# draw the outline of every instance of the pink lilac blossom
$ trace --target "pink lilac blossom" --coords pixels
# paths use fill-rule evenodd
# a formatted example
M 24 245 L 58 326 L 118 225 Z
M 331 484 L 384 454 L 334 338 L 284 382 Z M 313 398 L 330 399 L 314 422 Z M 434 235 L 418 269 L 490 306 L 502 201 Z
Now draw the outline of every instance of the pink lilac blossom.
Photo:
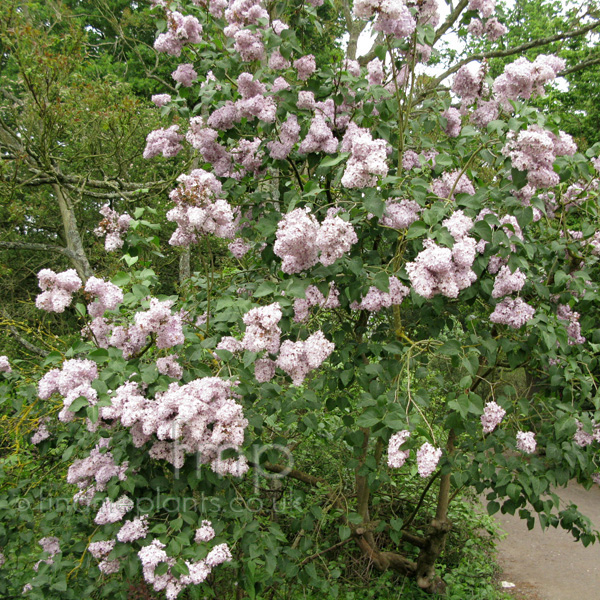
M 358 238 L 351 223 L 342 219 L 336 215 L 328 215 L 323 222 L 320 227 L 316 237 L 315 243 L 320 252 L 320 262 L 325 266 L 331 265 L 351 249 L 352 245 L 358 242 Z
M 276 70 L 280 70 L 285 69 L 290 67 L 290 61 L 284 57 L 280 52 L 279 48 L 277 48 L 270 54 L 268 65 L 270 69 Z
M 368 130 L 352 126 L 352 122 L 347 130 L 342 143 L 342 151 L 350 150 L 351 154 L 341 180 L 342 185 L 347 188 L 355 188 L 376 187 L 379 177 L 384 177 L 388 174 L 387 155 L 391 154 L 391 146 L 384 140 L 374 140 Z
M 95 517 L 94 522 L 99 525 L 114 523 L 121 521 L 126 513 L 133 509 L 135 502 L 125 495 L 123 495 L 114 502 L 107 498 L 104 501 Z
M 175 355 L 170 355 L 157 359 L 156 363 L 158 371 L 163 374 L 175 379 L 180 379 L 183 375 L 183 367 L 177 362 L 178 354 L 173 354 Z
M 271 26 L 276 35 L 280 36 L 283 31 L 289 29 L 289 26 L 280 20 L 276 18 L 271 24 Z
M 333 352 L 335 345 L 327 340 L 320 330 L 308 337 L 306 341 L 293 342 L 289 340 L 284 341 L 281 346 L 279 355 L 275 364 L 289 375 L 292 379 L 293 384 L 298 386 L 302 384 L 309 372 L 319 367 L 329 356 Z
M 390 276 L 389 281 L 389 292 L 384 292 L 372 285 L 360 303 L 352 303 L 351 310 L 366 310 L 370 312 L 377 312 L 385 308 L 401 304 L 404 299 L 410 293 L 410 289 L 402 284 L 395 276 Z
M 401 468 L 405 463 L 409 456 L 409 450 L 400 450 L 400 448 L 407 440 L 410 436 L 410 432 L 407 430 L 403 430 L 392 435 L 390 438 L 388 446 L 388 466 L 391 468 Z
M 483 429 L 483 433 L 487 434 L 492 432 L 498 426 L 505 416 L 506 412 L 503 408 L 494 401 L 490 401 L 485 404 L 484 411 L 481 417 L 481 422 Z
M 114 539 L 106 540 L 89 543 L 88 550 L 92 556 L 96 559 L 101 559 L 108 555 L 114 549 L 116 542 Z
M 198 78 L 198 73 L 194 69 L 193 65 L 189 63 L 185 63 L 178 66 L 176 70 L 171 74 L 175 82 L 180 83 L 184 87 L 191 87 Z
M 262 34 L 257 31 L 252 31 L 248 29 L 243 29 L 236 32 L 233 36 L 235 41 L 234 48 L 240 55 L 243 62 L 261 61 L 265 56 L 265 48 L 262 39 Z
M 180 314 L 171 314 L 171 308 L 174 302 L 170 300 L 162 302 L 155 298 L 150 298 L 149 309 L 146 311 L 137 312 L 134 318 L 135 324 L 141 331 L 145 335 L 156 334 L 156 346 L 160 349 L 166 349 L 183 343 L 185 340 L 182 328 L 182 320 Z
M 513 273 L 507 265 L 504 265 L 500 270 L 495 279 L 492 294 L 492 298 L 500 298 L 521 290 L 525 284 L 526 280 L 526 276 L 518 267 Z
M 462 103 L 463 107 L 469 106 L 484 95 L 485 91 L 484 76 L 484 72 L 480 67 L 476 72 L 473 66 L 469 65 L 463 65 L 458 71 L 455 77 L 451 88 L 452 92 L 462 99 Z
M 164 106 L 170 102 L 171 102 L 171 95 L 167 94 L 154 94 L 156 95 L 152 95 L 151 100 L 155 105 L 156 106 L 160 108 L 160 107 Z
M 255 376 L 256 380 L 260 383 L 265 383 L 270 381 L 274 377 L 276 368 L 276 362 L 268 358 L 264 358 L 256 361 L 255 364 Z
M 296 115 L 290 114 L 288 113 L 286 120 L 280 127 L 279 141 L 272 141 L 267 143 L 267 147 L 269 151 L 271 158 L 279 160 L 284 160 L 288 157 L 294 146 L 299 140 L 300 126 Z
M 441 198 L 454 200 L 456 194 L 462 194 L 475 195 L 475 189 L 472 183 L 466 175 L 459 170 L 443 173 L 442 177 L 434 180 L 431 185 L 431 191 L 436 195 Z
M 339 291 L 331 281 L 329 292 L 327 298 L 323 295 L 317 287 L 313 285 L 308 286 L 305 292 L 305 299 L 299 298 L 294 301 L 294 322 L 306 322 L 309 317 L 309 309 L 313 306 L 319 306 L 326 309 L 338 308 L 340 306 L 339 299 Z
M 570 306 L 566 304 L 558 305 L 557 314 L 558 319 L 568 321 L 567 332 L 569 345 L 583 344 L 587 339 L 581 335 L 581 326 L 579 322 L 580 314 L 572 310 Z
M 369 85 L 382 85 L 384 80 L 384 76 L 383 63 L 379 58 L 375 58 L 367 64 L 368 80 Z
M 361 69 L 360 64 L 358 61 L 350 59 L 346 59 L 344 63 L 343 68 L 351 75 L 355 77 L 360 77 L 361 73 Z
M 43 562 L 49 565 L 54 563 L 53 557 L 61 552 L 60 546 L 60 542 L 59 538 L 55 537 L 44 537 L 39 540 L 38 543 L 42 548 L 43 552 L 46 552 L 49 556 L 45 559 L 39 560 L 33 567 L 34 571 L 38 572 L 39 565 Z
M 7 356 L 6 355 L 2 355 L 1 357 L 0 355 L 0 372 L 11 373 L 12 369 Z
M 328 125 L 323 115 L 318 112 L 312 120 L 309 130 L 306 136 L 299 146 L 298 151 L 301 154 L 306 154 L 314 152 L 323 152 L 328 154 L 332 154 L 336 152 L 338 147 L 338 140 L 334 137 L 331 129 Z
M 472 36 L 479 38 L 484 35 L 484 26 L 481 20 L 477 18 L 473 18 L 469 23 L 467 30 Z
M 494 13 L 496 5 L 496 0 L 469 0 L 468 10 L 478 10 L 482 18 L 489 18 Z
M 176 222 L 178 227 L 170 239 L 170 245 L 186 246 L 199 241 L 199 235 L 211 234 L 221 238 L 232 239 L 235 234 L 235 217 L 231 206 L 224 200 L 219 198 L 222 192 L 221 184 L 214 175 L 202 169 L 195 169 L 188 175 L 182 174 L 177 178 L 181 185 L 170 193 L 170 197 L 176 206 L 167 213 L 167 219 Z
M 494 100 L 487 101 L 479 100 L 477 109 L 472 112 L 470 116 L 470 121 L 478 127 L 482 128 L 486 127 L 491 122 L 499 118 L 499 104 Z
M 417 23 L 421 25 L 428 24 L 435 29 L 438 27 L 440 20 L 438 0 L 409 0 L 408 6 L 416 9 L 416 15 Z
M 419 214 L 422 210 L 418 203 L 412 200 L 403 199 L 399 202 L 390 199 L 386 201 L 383 215 L 379 220 L 379 225 L 396 229 L 407 229 L 411 224 L 419 219 Z
M 298 94 L 298 100 L 296 105 L 298 109 L 305 110 L 315 110 L 315 97 L 313 92 L 309 91 L 300 91 Z
M 274 81 L 271 88 L 271 94 L 275 94 L 283 90 L 290 89 L 290 84 L 282 77 L 277 77 Z
M 515 329 L 519 328 L 526 324 L 534 316 L 535 309 L 520 298 L 513 299 L 509 298 L 504 298 L 495 308 L 493 312 L 490 316 L 490 321 L 494 323 L 507 325 Z
M 417 464 L 419 475 L 424 478 L 430 476 L 435 470 L 442 455 L 442 450 L 433 446 L 426 441 L 419 449 L 417 452 Z
M 418 254 L 415 260 L 407 264 L 406 268 L 412 286 L 416 293 L 430 300 L 438 293 L 451 298 L 457 298 L 461 290 L 470 286 L 477 278 L 476 273 L 470 268 L 475 258 L 475 240 L 466 236 L 455 242 L 453 249 L 438 246 L 433 240 L 428 239 L 424 241 L 424 250 Z
M 368 19 L 376 15 L 374 30 L 400 38 L 410 37 L 416 28 L 416 22 L 406 4 L 401 0 L 358 0 L 354 3 L 353 12 L 356 17 L 362 19 Z
M 283 272 L 289 274 L 297 273 L 312 267 L 318 263 L 318 248 L 315 243 L 319 228 L 319 224 L 308 208 L 302 209 L 298 208 L 285 215 L 278 225 L 275 244 L 273 249 L 275 254 L 283 259 L 282 268 Z
M 252 245 L 246 242 L 241 238 L 236 238 L 234 241 L 228 244 L 228 248 L 235 258 L 240 260 L 252 249 Z
M 535 434 L 532 432 L 527 432 L 519 431 L 516 435 L 517 442 L 516 446 L 518 450 L 528 454 L 535 452 L 536 446 Z
M 127 359 L 141 351 L 145 344 L 147 339 L 147 334 L 141 328 L 136 325 L 132 325 L 128 327 L 119 326 L 114 327 L 108 341 L 108 345 L 121 349 L 123 354 L 123 358 Z
M 407 150 L 403 155 L 402 161 L 402 165 L 403 169 L 407 170 L 411 170 L 416 167 L 421 167 L 421 163 L 419 159 L 419 155 L 412 150 Z
M 555 79 L 559 72 L 564 69 L 566 62 L 556 56 L 540 54 L 533 62 L 529 62 L 525 57 L 521 57 L 506 67 L 503 74 L 496 78 L 493 85 L 494 95 L 506 111 L 511 109 L 510 101 L 515 101 L 520 98 L 525 99 L 545 95 L 544 85 Z
M 37 308 L 50 312 L 62 313 L 71 302 L 73 293 L 81 288 L 82 284 L 81 280 L 73 268 L 58 274 L 49 269 L 41 269 L 38 274 L 39 286 L 43 292 L 36 297 L 36 304 Z
M 215 537 L 215 532 L 210 521 L 206 520 L 203 520 L 200 528 L 196 529 L 194 541 L 197 543 L 207 542 Z
M 149 133 L 146 139 L 146 146 L 143 153 L 144 159 L 149 159 L 157 156 L 161 154 L 166 158 L 175 157 L 184 147 L 180 144 L 184 137 L 178 133 L 179 129 L 179 125 L 173 125 L 167 129 L 160 128 Z
M 179 57 L 184 46 L 191 43 L 195 44 L 201 42 L 202 26 L 197 18 L 189 15 L 185 16 L 176 11 L 167 13 L 168 25 L 168 29 L 166 33 L 160 33 L 154 43 L 154 47 L 158 52 L 162 52 Z
M 457 108 L 451 107 L 445 111 L 441 113 L 441 116 L 446 119 L 447 123 L 445 127 L 445 133 L 450 137 L 457 137 L 460 135 L 461 127 L 461 117 L 460 113 Z
M 93 276 L 87 280 L 84 290 L 89 294 L 96 297 L 95 301 L 88 304 L 88 312 L 91 317 L 96 318 L 102 317 L 107 310 L 115 310 L 123 301 L 123 292 L 119 287 L 109 282 Z
M 294 61 L 293 65 L 297 72 L 297 76 L 300 81 L 306 81 L 314 73 L 316 69 L 316 65 L 315 58 L 311 53 L 298 59 Z
M 242 455 L 237 460 L 221 458 L 222 453 L 227 449 L 239 450 L 244 440 L 244 432 L 248 422 L 243 416 L 242 407 L 234 401 L 236 397 L 232 389 L 235 382 L 226 381 L 216 377 L 205 377 L 181 386 L 174 381 L 165 392 L 157 393 L 153 400 L 148 400 L 144 409 L 137 414 L 143 436 L 156 435 L 159 441 L 154 443 L 150 450 L 150 456 L 168 461 L 179 469 L 183 466 L 186 454 L 194 453 L 201 464 L 210 464 L 213 471 L 223 474 L 228 473 L 239 476 L 246 472 L 248 468 L 247 459 Z
M 99 237 L 105 236 L 105 251 L 111 252 L 122 247 L 124 243 L 122 236 L 126 233 L 130 226 L 132 219 L 128 213 L 120 214 L 110 208 L 109 204 L 105 204 L 99 211 L 104 218 L 94 230 L 94 234 Z
M 237 170 L 231 175 L 235 179 L 240 180 L 249 173 L 258 176 L 263 173 L 262 166 L 263 152 L 258 150 L 262 142 L 258 137 L 252 140 L 242 139 L 238 142 L 237 146 L 232 149 L 231 155 L 235 162 Z
M 485 27 L 485 33 L 490 41 L 495 41 L 504 35 L 508 32 L 508 28 L 503 24 L 495 17 L 493 17 L 486 22 Z
M 466 236 L 473 226 L 473 221 L 470 217 L 466 216 L 462 210 L 457 210 L 448 218 L 443 221 L 442 225 L 447 228 L 454 239 L 458 241 L 460 239 Z
M 231 336 L 223 336 L 216 347 L 216 350 L 225 350 L 230 352 L 234 354 L 241 352 L 244 348 L 241 342 L 235 338 Z
M 282 317 L 282 312 L 280 304 L 276 302 L 267 306 L 263 306 L 252 309 L 243 316 L 243 321 L 246 326 L 246 330 L 242 342 L 242 346 L 247 350 L 254 352 L 258 352 L 265 350 L 270 353 L 275 354 L 279 350 L 281 330 L 278 325 Z
M 31 439 L 31 443 L 35 445 L 39 444 L 44 440 L 50 437 L 50 433 L 48 429 L 46 424 L 49 419 L 45 418 L 39 421 L 38 427 L 34 433 Z
M 142 515 L 144 516 L 133 518 L 135 519 L 126 521 L 118 532 L 116 537 L 119 542 L 127 543 L 144 538 L 147 536 L 149 528 L 147 521 L 147 515 Z
M 216 130 L 205 126 L 203 118 L 198 116 L 191 119 L 189 128 L 186 137 L 187 141 L 196 149 L 198 150 L 203 160 L 211 164 L 216 175 L 220 177 L 229 177 L 233 172 L 232 159 L 226 147 L 217 142 L 219 134 Z

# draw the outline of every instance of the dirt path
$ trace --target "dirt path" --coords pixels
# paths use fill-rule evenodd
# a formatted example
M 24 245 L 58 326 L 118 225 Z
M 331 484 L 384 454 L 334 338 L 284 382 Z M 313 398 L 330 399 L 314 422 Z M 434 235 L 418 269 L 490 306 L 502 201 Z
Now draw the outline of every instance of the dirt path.
M 517 587 L 506 591 L 515 591 L 515 598 L 531 600 L 585 600 L 600 597 L 600 543 L 584 548 L 582 544 L 575 542 L 569 533 L 561 529 L 552 528 L 542 531 L 537 521 L 534 529 L 529 532 L 525 521 L 516 516 L 497 514 L 497 520 L 508 535 L 498 546 L 499 552 L 498 560 L 504 572 L 500 579 L 515 583 Z M 576 504 L 581 512 L 591 519 L 595 529 L 600 529 L 600 487 L 595 486 L 587 492 L 578 483 L 572 482 L 566 488 L 556 491 L 562 500 Z

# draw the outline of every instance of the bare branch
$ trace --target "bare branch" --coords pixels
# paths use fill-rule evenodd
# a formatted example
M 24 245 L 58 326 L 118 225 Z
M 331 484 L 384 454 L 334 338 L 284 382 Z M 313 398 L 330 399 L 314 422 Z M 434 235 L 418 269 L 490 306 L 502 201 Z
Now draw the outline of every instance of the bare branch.
M 560 72 L 560 75 L 563 76 L 582 70 L 588 67 L 596 64 L 600 64 L 600 57 L 595 57 L 582 62 L 574 66 L 564 70 Z
M 23 250 L 31 250 L 47 252 L 56 252 L 62 254 L 71 260 L 78 260 L 77 254 L 71 250 L 64 247 L 41 243 L 34 243 L 14 241 L 0 241 L 0 248 Z
M 453 25 L 459 17 L 462 12 L 466 7 L 468 3 L 468 0 L 461 0 L 454 10 L 449 14 L 446 20 L 438 29 L 435 34 L 433 45 L 440 39 L 442 35 L 448 31 Z

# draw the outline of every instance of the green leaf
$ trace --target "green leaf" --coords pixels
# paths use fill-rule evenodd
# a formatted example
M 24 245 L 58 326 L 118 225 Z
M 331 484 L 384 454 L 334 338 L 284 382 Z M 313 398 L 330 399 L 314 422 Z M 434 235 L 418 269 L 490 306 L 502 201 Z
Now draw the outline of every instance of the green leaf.
M 340 540 L 343 541 L 349 538 L 351 534 L 351 529 L 345 525 L 341 525 L 338 529 Z
M 318 167 L 332 167 L 337 165 L 344 160 L 351 154 L 348 153 L 340 153 L 339 155 L 332 157 L 328 157 L 322 160 Z
M 461 349 L 462 351 L 461 344 L 456 340 L 449 340 L 442 345 L 438 350 L 440 354 L 448 356 L 452 356 L 461 354 Z

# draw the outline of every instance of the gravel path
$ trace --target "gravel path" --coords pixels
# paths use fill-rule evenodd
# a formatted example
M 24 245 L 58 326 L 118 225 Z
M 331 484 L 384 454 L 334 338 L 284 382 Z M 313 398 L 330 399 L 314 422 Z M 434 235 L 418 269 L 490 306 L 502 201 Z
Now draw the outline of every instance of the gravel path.
M 525 521 L 516 516 L 498 514 L 497 520 L 508 535 L 498 544 L 499 553 L 498 560 L 504 572 L 500 579 L 515 583 L 517 587 L 506 591 L 515 591 L 515 598 L 526 600 L 585 600 L 600 599 L 600 542 L 584 548 L 582 544 L 574 541 L 571 534 L 561 529 L 552 528 L 542 531 L 537 520 L 534 530 L 529 531 Z M 576 504 L 581 512 L 591 519 L 595 529 L 600 529 L 600 487 L 594 486 L 587 491 L 575 482 L 571 482 L 567 487 L 557 491 L 562 500 Z

